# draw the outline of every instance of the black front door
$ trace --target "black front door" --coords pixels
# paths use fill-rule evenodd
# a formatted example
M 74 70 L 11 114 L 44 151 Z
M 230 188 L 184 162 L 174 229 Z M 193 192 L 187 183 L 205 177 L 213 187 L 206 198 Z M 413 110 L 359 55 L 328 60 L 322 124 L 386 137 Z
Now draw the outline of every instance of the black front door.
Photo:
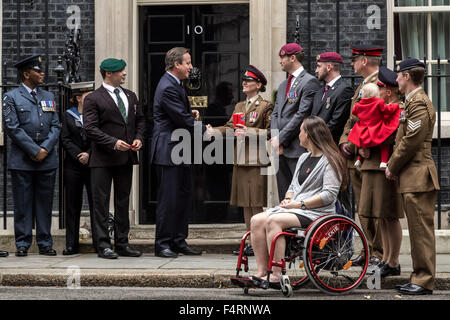
M 148 132 L 140 168 L 140 224 L 154 224 L 157 201 L 157 185 L 155 169 L 149 163 L 149 147 L 151 143 L 152 122 L 152 109 L 154 92 L 161 76 L 165 71 L 165 53 L 170 49 L 177 46 L 190 48 L 193 66 L 200 69 L 202 77 L 201 88 L 195 95 L 207 97 L 207 108 L 199 108 L 204 123 L 219 126 L 225 124 L 231 116 L 235 103 L 244 99 L 241 89 L 241 76 L 245 67 L 249 62 L 249 9 L 247 4 L 227 5 L 148 6 L 140 7 L 140 99 L 147 116 L 149 125 Z M 243 222 L 241 209 L 229 205 L 231 187 L 232 165 L 202 165 L 193 165 L 193 215 L 190 220 L 191 223 L 204 223 Z

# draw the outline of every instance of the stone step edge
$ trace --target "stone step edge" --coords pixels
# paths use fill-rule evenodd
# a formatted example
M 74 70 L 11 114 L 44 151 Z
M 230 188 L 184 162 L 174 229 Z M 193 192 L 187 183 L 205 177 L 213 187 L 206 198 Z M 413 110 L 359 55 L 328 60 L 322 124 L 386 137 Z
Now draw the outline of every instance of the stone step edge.
M 96 270 L 95 272 L 86 270 L 82 270 L 79 283 L 80 287 L 168 287 L 191 288 L 238 288 L 231 284 L 230 278 L 235 276 L 235 272 L 229 271 L 204 270 L 195 272 L 188 270 L 179 269 L 177 270 L 170 270 L 170 272 L 158 270 L 147 271 L 137 270 L 133 272 L 130 270 L 116 270 L 113 272 L 110 270 Z M 5 270 L 0 271 L 0 286 L 19 287 L 66 287 L 72 283 L 66 271 L 56 270 L 25 270 L 24 269 L 11 271 Z M 381 283 L 381 289 L 394 289 L 396 285 L 409 282 L 410 278 L 402 275 L 402 276 L 383 279 Z M 436 273 L 435 290 L 450 290 L 450 273 Z M 358 289 L 367 289 L 367 276 L 360 285 Z M 307 289 L 317 289 L 310 281 L 304 288 Z

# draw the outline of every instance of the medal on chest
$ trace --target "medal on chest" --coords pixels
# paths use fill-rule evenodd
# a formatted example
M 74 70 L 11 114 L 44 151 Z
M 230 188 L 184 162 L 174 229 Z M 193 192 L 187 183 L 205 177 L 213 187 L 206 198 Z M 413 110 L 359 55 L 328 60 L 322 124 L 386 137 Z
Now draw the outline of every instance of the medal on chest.
M 40 101 L 40 105 L 42 109 L 43 112 L 56 112 L 55 106 L 56 108 L 56 103 L 53 101 Z
M 406 120 L 406 110 L 402 110 L 401 115 L 400 113 L 399 121 L 400 123 L 404 123 Z
M 249 122 L 252 123 L 254 123 L 256 120 L 258 116 L 258 112 L 250 112 Z
M 296 103 L 298 100 L 298 96 L 296 91 L 290 91 L 288 94 L 288 102 L 291 103 Z
M 329 96 L 326 101 L 326 109 L 329 109 L 330 107 L 331 99 Z

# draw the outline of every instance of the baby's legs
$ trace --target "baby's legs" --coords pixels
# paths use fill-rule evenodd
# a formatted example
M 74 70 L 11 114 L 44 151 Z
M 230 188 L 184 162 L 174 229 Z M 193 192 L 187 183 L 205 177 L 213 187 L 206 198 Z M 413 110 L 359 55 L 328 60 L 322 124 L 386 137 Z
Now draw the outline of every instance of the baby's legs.
M 381 159 L 380 168 L 384 168 L 383 169 L 387 168 L 387 163 L 389 159 L 390 147 L 390 145 L 380 145 L 381 155 Z

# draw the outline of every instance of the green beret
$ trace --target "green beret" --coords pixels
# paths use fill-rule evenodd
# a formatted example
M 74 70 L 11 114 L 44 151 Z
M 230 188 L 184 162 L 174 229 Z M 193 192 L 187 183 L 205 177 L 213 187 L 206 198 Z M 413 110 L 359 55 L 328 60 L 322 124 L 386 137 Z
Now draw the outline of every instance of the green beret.
M 100 69 L 109 72 L 115 72 L 120 71 L 126 67 L 126 62 L 123 60 L 122 59 L 108 58 L 103 61 L 100 66 Z

